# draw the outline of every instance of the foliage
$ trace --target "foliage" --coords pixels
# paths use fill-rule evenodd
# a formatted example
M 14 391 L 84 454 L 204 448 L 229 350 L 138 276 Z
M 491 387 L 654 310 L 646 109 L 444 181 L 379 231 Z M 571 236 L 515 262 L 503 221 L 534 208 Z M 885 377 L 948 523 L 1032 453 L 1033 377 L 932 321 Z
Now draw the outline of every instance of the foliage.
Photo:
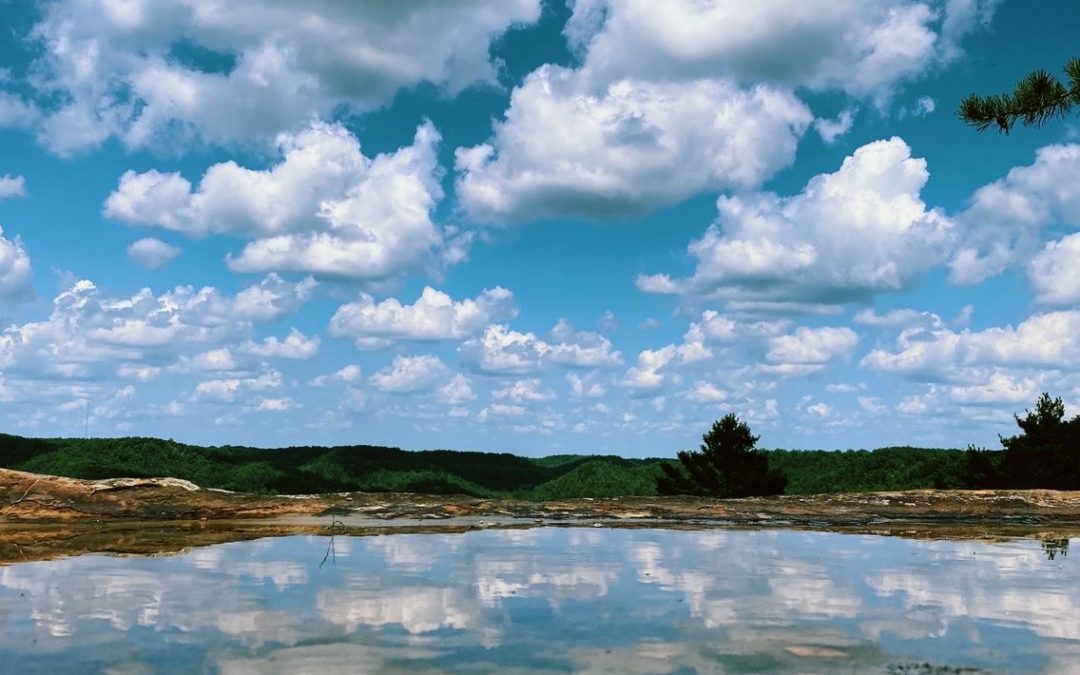
M 202 447 L 151 438 L 77 439 L 38 439 L 0 434 L 0 466 L 48 474 L 85 478 L 174 476 L 207 487 L 268 494 L 297 494 L 356 490 L 378 492 L 418 492 L 545 500 L 577 497 L 652 496 L 659 491 L 726 496 L 772 493 L 805 494 L 939 488 L 1037 488 L 1080 489 L 1080 416 L 1066 420 L 1062 400 L 1043 394 L 1032 411 L 1016 417 L 1021 434 L 1001 439 L 1004 451 L 977 449 L 957 450 L 893 447 L 875 450 L 829 451 L 756 450 L 757 438 L 733 414 L 721 419 L 704 436 L 700 452 L 680 452 L 678 464 L 664 459 L 627 459 L 613 456 L 559 455 L 536 459 L 511 455 L 439 450 L 416 452 L 381 446 L 297 447 L 274 450 L 232 446 Z
M 537 487 L 526 496 L 531 499 L 544 500 L 584 497 L 596 498 L 626 496 L 630 495 L 649 496 L 655 495 L 657 482 L 661 472 L 659 463 L 652 462 L 635 464 L 626 460 L 599 459 L 585 462 L 566 473 Z
M 1066 63 L 1064 70 L 1068 82 L 1064 84 L 1048 72 L 1041 70 L 1034 71 L 1018 83 L 1011 94 L 981 96 L 974 93 L 962 100 L 957 114 L 968 124 L 981 131 L 995 125 L 1003 133 L 1009 133 L 1018 120 L 1027 126 L 1041 126 L 1051 119 L 1064 117 L 1075 107 L 1080 106 L 1080 58 L 1075 58 Z
M 783 473 L 788 479 L 785 493 L 790 494 L 809 494 L 847 492 L 887 491 L 929 488 L 968 488 L 966 454 L 960 450 L 934 449 L 907 447 L 889 447 L 871 451 L 863 450 L 835 451 L 811 450 L 774 450 L 767 453 L 770 468 Z
M 1026 488 L 1080 489 L 1080 415 L 1066 421 L 1063 401 L 1044 392 L 1036 403 L 1035 409 L 1027 411 L 1024 417 L 1014 416 L 1022 432 L 1015 436 L 1001 438 L 1003 453 L 1002 472 L 1007 487 Z
M 784 491 L 786 478 L 782 472 L 770 470 L 768 456 L 755 449 L 758 438 L 752 434 L 748 425 L 740 421 L 735 414 L 729 414 L 714 423 L 710 430 L 704 434 L 700 452 L 680 451 L 678 457 L 681 467 L 666 462 L 662 465 L 664 474 L 658 479 L 657 486 L 660 494 L 690 494 L 723 498 L 778 494 Z

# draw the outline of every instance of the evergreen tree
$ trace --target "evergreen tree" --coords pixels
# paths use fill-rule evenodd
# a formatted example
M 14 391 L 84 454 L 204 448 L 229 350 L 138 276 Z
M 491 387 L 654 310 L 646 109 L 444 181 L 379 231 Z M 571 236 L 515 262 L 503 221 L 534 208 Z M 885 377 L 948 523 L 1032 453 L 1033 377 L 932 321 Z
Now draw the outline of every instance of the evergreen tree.
M 1010 437 L 1000 437 L 1004 449 L 1002 471 L 1004 480 L 1008 487 L 1029 488 L 1080 489 L 1080 415 L 1066 421 L 1064 405 L 1061 398 L 1053 398 L 1047 393 L 1043 393 L 1038 400 L 1034 410 L 1027 411 L 1024 417 L 1014 416 L 1023 433 Z
M 1011 94 L 982 96 L 972 93 L 961 102 L 958 113 L 963 121 L 981 131 L 996 125 L 1001 133 L 1009 133 L 1018 120 L 1027 126 L 1041 126 L 1051 119 L 1065 117 L 1074 107 L 1080 107 L 1080 57 L 1066 62 L 1064 70 L 1068 83 L 1062 82 L 1044 70 L 1034 71 L 1018 83 Z
M 782 473 L 769 470 L 767 455 L 755 449 L 758 438 L 752 434 L 749 426 L 732 413 L 714 423 L 704 436 L 700 451 L 680 451 L 678 455 L 679 465 L 668 463 L 662 465 L 664 473 L 658 480 L 657 487 L 661 494 L 689 494 L 722 498 L 777 494 L 782 493 L 786 484 L 786 478 Z

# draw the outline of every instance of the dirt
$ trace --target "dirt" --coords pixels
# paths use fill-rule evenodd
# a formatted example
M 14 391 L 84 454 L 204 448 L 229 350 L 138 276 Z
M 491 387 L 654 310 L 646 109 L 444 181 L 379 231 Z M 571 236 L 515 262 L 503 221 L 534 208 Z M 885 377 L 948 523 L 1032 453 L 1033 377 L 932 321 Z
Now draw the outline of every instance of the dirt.
M 633 497 L 537 502 L 399 493 L 347 493 L 303 496 L 261 496 L 201 488 L 187 481 L 169 478 L 80 480 L 0 469 L 0 564 L 92 552 L 144 555 L 174 553 L 187 548 L 231 541 L 292 534 L 332 534 L 367 535 L 401 532 L 459 532 L 488 527 L 580 526 L 637 527 L 781 527 L 934 538 L 1002 538 L 1023 536 L 1057 540 L 1080 534 L 1080 493 L 1044 490 L 941 490 L 765 497 L 723 500 L 692 497 Z

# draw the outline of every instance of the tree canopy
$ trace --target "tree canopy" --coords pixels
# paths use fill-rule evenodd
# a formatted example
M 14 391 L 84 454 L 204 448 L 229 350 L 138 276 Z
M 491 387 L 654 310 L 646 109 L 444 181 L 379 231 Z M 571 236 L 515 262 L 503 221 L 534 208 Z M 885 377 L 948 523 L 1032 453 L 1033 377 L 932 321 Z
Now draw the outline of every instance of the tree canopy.
M 668 463 L 663 464 L 664 474 L 656 481 L 660 494 L 690 494 L 723 498 L 778 494 L 784 491 L 787 479 L 782 473 L 769 469 L 768 455 L 755 449 L 758 438 L 751 433 L 750 427 L 734 414 L 729 414 L 714 423 L 709 431 L 704 434 L 700 451 L 680 451 L 678 455 L 679 465 Z
M 962 100 L 957 114 L 968 124 L 981 131 L 996 125 L 1000 132 L 1008 134 L 1019 120 L 1026 126 L 1040 126 L 1053 119 L 1065 117 L 1069 112 L 1080 105 L 1080 58 L 1075 58 L 1065 63 L 1064 70 L 1068 82 L 1064 83 L 1045 70 L 1035 70 L 1019 82 L 1012 93 L 983 96 L 972 94 Z
M 1002 475 L 1006 487 L 1027 488 L 1080 489 L 1080 415 L 1066 420 L 1064 405 L 1061 398 L 1055 398 L 1044 392 L 1038 400 L 1034 410 L 1025 411 L 1025 416 L 1014 416 L 1022 434 L 1000 438 L 1003 448 Z

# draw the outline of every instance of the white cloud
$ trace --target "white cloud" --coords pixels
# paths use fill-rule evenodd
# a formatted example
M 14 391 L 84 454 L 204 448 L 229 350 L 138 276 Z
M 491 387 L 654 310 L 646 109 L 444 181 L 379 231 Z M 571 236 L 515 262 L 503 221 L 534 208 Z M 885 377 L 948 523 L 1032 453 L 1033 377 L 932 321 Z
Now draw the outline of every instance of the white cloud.
M 472 388 L 470 379 L 462 373 L 457 373 L 445 384 L 439 388 L 437 395 L 440 401 L 449 405 L 456 406 L 476 399 L 476 395 Z
M 996 370 L 989 375 L 985 382 L 967 386 L 948 386 L 947 391 L 951 400 L 963 404 L 1030 404 L 1038 398 L 1040 392 L 1046 390 L 1045 382 L 1041 382 L 1036 378 L 1028 376 L 1019 376 Z
M 976 17 L 948 6 L 941 29 L 936 24 L 941 15 L 932 4 L 921 2 L 898 4 L 885 0 L 835 0 L 824 5 L 787 0 L 760 0 L 751 4 L 730 0 L 703 2 L 695 0 L 671 0 L 659 4 L 645 0 L 575 0 L 573 17 L 565 30 L 572 43 L 585 50 L 586 69 L 592 79 L 609 80 L 626 75 L 655 79 L 684 79 L 700 77 L 731 77 L 741 82 L 762 82 L 821 90 L 837 89 L 857 97 L 868 97 L 883 103 L 898 84 L 916 78 L 940 59 L 938 30 L 952 47 L 976 24 Z
M 516 403 L 549 401 L 555 399 L 556 395 L 552 390 L 543 388 L 541 381 L 537 378 L 531 378 L 512 382 L 492 392 L 492 397 L 497 400 L 508 399 Z
M 105 203 L 104 214 L 128 223 L 155 226 L 197 236 L 216 233 L 236 235 L 250 240 L 239 254 L 226 257 L 230 269 L 242 272 L 292 271 L 352 279 L 377 280 L 388 278 L 416 265 L 444 241 L 444 233 L 431 221 L 431 212 L 442 197 L 436 148 L 441 137 L 429 122 L 418 127 L 413 145 L 371 158 L 363 155 L 358 141 L 343 126 L 314 123 L 301 132 L 280 134 L 276 143 L 283 160 L 265 171 L 245 168 L 231 161 L 210 166 L 196 188 L 178 173 L 163 174 L 153 170 L 144 173 L 126 172 Z
M 407 356 L 397 355 L 390 366 L 373 374 L 369 379 L 372 386 L 381 391 L 395 393 L 412 393 L 431 389 L 449 376 L 450 371 L 437 356 L 431 355 Z
M 181 249 L 155 238 L 143 238 L 133 243 L 127 247 L 127 253 L 137 264 L 150 269 L 158 269 L 180 254 Z
M 393 297 L 378 303 L 369 294 L 362 294 L 359 300 L 341 306 L 331 319 L 329 328 L 331 336 L 355 338 L 361 348 L 386 346 L 397 340 L 462 340 L 477 333 L 492 322 L 509 320 L 517 316 L 512 293 L 501 287 L 486 289 L 475 298 L 456 302 L 448 295 L 430 287 L 426 287 L 413 305 L 404 305 Z
M 819 118 L 814 121 L 814 128 L 825 143 L 830 144 L 834 143 L 837 139 L 847 134 L 853 126 L 854 120 L 855 110 L 851 109 L 844 109 L 835 120 Z
M 489 54 L 491 43 L 513 26 L 538 20 L 540 0 L 470 0 L 448 3 L 320 3 L 316 6 L 277 3 L 271 5 L 183 0 L 140 0 L 118 3 L 107 0 L 64 0 L 44 6 L 44 17 L 32 32 L 43 52 L 34 65 L 38 94 L 59 94 L 64 106 L 48 113 L 40 129 L 41 140 L 58 153 L 71 153 L 118 135 L 128 146 L 141 146 L 178 132 L 217 143 L 272 136 L 342 106 L 358 112 L 384 105 L 399 90 L 429 81 L 453 93 L 475 82 L 494 83 L 496 67 Z M 217 68 L 206 66 L 205 61 L 219 61 Z M 185 50 L 202 54 L 185 58 Z
M 318 387 L 322 387 L 337 382 L 351 384 L 359 382 L 362 376 L 362 368 L 354 364 L 349 364 L 335 372 L 330 374 L 318 376 L 311 380 L 310 385 Z
M 321 340 L 318 336 L 309 337 L 294 327 L 283 341 L 273 336 L 269 337 L 258 343 L 250 342 L 245 345 L 245 350 L 249 353 L 264 358 L 277 358 L 299 360 L 310 359 L 318 354 Z
M 797 142 L 813 117 L 807 108 L 791 94 L 765 87 L 743 90 L 727 82 L 708 80 L 674 83 L 621 80 L 594 90 L 586 86 L 578 72 L 546 65 L 533 73 L 512 94 L 510 106 L 490 143 L 456 150 L 457 196 L 475 219 L 490 221 L 514 221 L 563 216 L 610 217 L 644 211 L 661 204 L 676 202 L 702 190 L 754 187 L 793 161 Z
M 7 174 L 0 176 L 0 200 L 9 198 L 26 196 L 26 182 L 24 177 L 19 175 L 13 176 Z
M 250 335 L 255 322 L 274 321 L 295 310 L 310 297 L 312 282 L 306 280 L 293 284 L 272 275 L 230 297 L 210 286 L 197 290 L 190 286 L 181 286 L 156 296 L 147 288 L 127 297 L 114 297 L 104 294 L 90 281 L 79 281 L 55 297 L 51 314 L 46 320 L 10 326 L 0 333 L 0 368 L 36 377 L 78 378 L 93 375 L 105 377 L 124 369 L 128 375 L 139 372 L 131 368 L 152 367 L 179 363 L 211 348 L 218 348 Z M 229 354 L 226 350 L 219 355 L 219 363 Z
M 565 376 L 570 386 L 570 391 L 572 398 L 576 399 L 587 398 L 599 398 L 605 395 L 607 390 L 604 386 L 595 380 L 595 374 L 587 373 L 583 375 L 578 373 L 570 372 Z
M 257 411 L 283 412 L 303 407 L 290 397 L 284 397 L 282 398 L 265 398 L 260 400 L 256 407 Z
M 1080 229 L 1080 144 L 1046 146 L 1038 149 L 1034 164 L 1012 168 L 1005 177 L 982 187 L 973 194 L 970 206 L 956 218 L 964 226 L 965 237 L 951 262 L 951 279 L 954 283 L 967 284 L 977 283 L 1001 272 L 1012 265 L 1026 263 L 1038 249 L 1040 229 L 1052 222 L 1059 222 Z
M 1003 0 L 946 0 L 942 24 L 940 46 L 941 57 L 944 62 L 951 62 L 962 56 L 963 52 L 960 46 L 961 40 L 981 25 L 989 25 L 993 19 L 997 8 Z
M 855 385 L 847 383 L 832 383 L 825 386 L 825 391 L 832 393 L 854 393 L 861 390 L 865 390 L 866 388 L 865 384 Z
M 716 386 L 715 384 L 704 381 L 698 381 L 686 394 L 687 399 L 704 404 L 725 402 L 729 397 L 729 392 Z
M 871 396 L 858 396 L 857 400 L 860 407 L 867 412 L 874 415 L 880 415 L 886 413 L 888 409 L 879 397 Z
M 543 339 L 531 332 L 521 333 L 501 324 L 490 325 L 481 335 L 464 342 L 459 349 L 463 361 L 479 372 L 494 374 L 514 374 L 521 375 L 537 372 L 552 365 L 583 368 L 599 368 L 614 367 L 622 364 L 622 354 L 614 349 L 610 340 L 596 333 L 585 331 L 576 332 L 564 320 L 560 320 L 550 333 L 550 340 Z
M 946 328 L 928 329 L 917 327 L 903 330 L 898 337 L 896 351 L 874 349 L 861 360 L 862 366 L 888 372 L 900 373 L 932 381 L 951 378 L 967 369 L 982 366 L 1041 368 L 1050 369 L 1075 369 L 1080 366 L 1080 311 L 1058 311 L 1032 315 L 1016 326 L 995 327 L 979 331 L 964 330 L 959 332 Z
M 825 403 L 821 402 L 807 405 L 803 407 L 803 411 L 817 417 L 824 418 L 830 417 L 834 412 L 832 407 Z
M 527 411 L 526 408 L 520 405 L 499 403 L 492 403 L 482 409 L 478 415 L 478 421 L 485 422 L 490 416 L 501 417 L 519 417 L 525 415 Z
M 240 378 L 222 378 L 203 381 L 198 384 L 190 398 L 194 401 L 208 401 L 222 403 L 234 403 L 242 396 L 281 388 L 283 383 L 281 373 L 275 370 L 267 370 L 257 376 Z
M 859 311 L 853 318 L 853 322 L 856 324 L 882 328 L 908 326 L 917 324 L 927 328 L 940 327 L 943 323 L 938 315 L 928 312 L 922 312 L 908 308 L 891 310 L 883 314 L 878 314 L 872 309 L 868 308 Z
M 560 319 L 550 333 L 550 339 L 547 357 L 551 363 L 568 367 L 587 368 L 602 368 L 615 367 L 622 364 L 622 354 L 614 349 L 612 342 L 607 338 L 597 333 L 589 331 L 575 331 L 565 319 Z
M 185 369 L 208 372 L 221 371 L 233 371 L 238 369 L 239 365 L 229 348 L 220 348 L 198 354 L 186 361 L 184 364 Z
M 1080 233 L 1065 236 L 1060 240 L 1047 243 L 1041 252 L 1034 256 L 1028 266 L 1028 274 L 1036 295 L 1036 300 L 1043 303 L 1059 305 L 1080 303 L 1080 237 Z
M 31 295 L 31 283 L 32 269 L 30 259 L 20 238 L 16 237 L 12 240 L 5 238 L 3 228 L 0 226 L 0 302 L 22 299 Z
M 687 279 L 673 279 L 666 275 L 639 276 L 638 287 L 647 292 L 684 294 L 752 304 L 758 310 L 772 305 L 779 311 L 835 307 L 837 303 L 864 300 L 879 292 L 903 289 L 919 274 L 945 259 L 953 243 L 953 224 L 938 209 L 929 210 L 919 196 L 929 177 L 925 160 L 912 158 L 907 144 L 898 138 L 867 144 L 848 157 L 837 172 L 813 177 L 801 193 L 787 198 L 768 193 L 725 196 L 718 199 L 719 220 L 702 238 L 690 244 L 689 253 L 699 261 L 694 275 Z
M 35 106 L 29 103 L 22 98 L 11 93 L 0 90 L 0 127 L 8 127 L 23 128 L 32 126 L 39 118 L 39 112 Z M 0 79 L 0 84 L 4 83 Z
M 775 337 L 770 340 L 766 358 L 772 363 L 791 364 L 821 365 L 850 356 L 858 344 L 858 334 L 846 327 L 824 327 L 818 328 L 798 327 L 794 333 Z
M 695 329 L 693 324 L 681 344 L 670 344 L 655 350 L 644 350 L 639 353 L 636 365 L 628 369 L 620 384 L 628 388 L 641 392 L 650 392 L 663 389 L 676 379 L 669 372 L 676 367 L 694 363 L 711 358 L 714 354 L 705 344 L 703 331 Z

